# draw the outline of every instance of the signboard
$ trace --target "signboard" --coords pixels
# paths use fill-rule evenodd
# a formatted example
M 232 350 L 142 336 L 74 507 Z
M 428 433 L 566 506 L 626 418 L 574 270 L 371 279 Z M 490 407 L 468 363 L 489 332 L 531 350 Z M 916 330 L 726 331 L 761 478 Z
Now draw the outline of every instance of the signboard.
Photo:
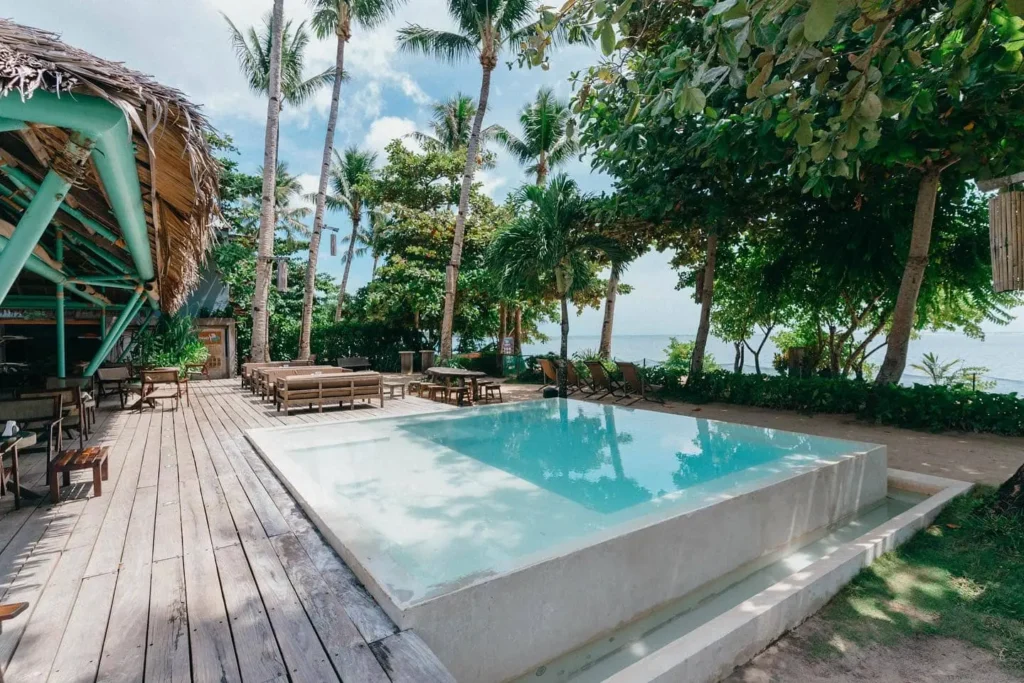
M 502 340 L 501 347 L 501 355 L 512 355 L 514 352 L 514 337 L 506 337 Z
M 199 330 L 198 337 L 207 349 L 209 353 L 208 367 L 210 378 L 222 378 L 228 376 L 227 357 L 224 336 L 224 328 L 203 327 Z

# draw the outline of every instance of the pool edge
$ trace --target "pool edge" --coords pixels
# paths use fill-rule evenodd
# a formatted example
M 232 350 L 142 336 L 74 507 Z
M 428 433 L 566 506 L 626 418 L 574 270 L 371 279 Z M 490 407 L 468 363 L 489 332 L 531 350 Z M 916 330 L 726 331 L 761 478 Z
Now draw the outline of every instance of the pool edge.
M 887 472 L 889 485 L 894 488 L 929 494 L 929 498 L 851 542 L 802 571 L 798 572 L 608 678 L 607 683 L 666 683 L 683 680 L 689 683 L 715 683 L 751 659 L 780 637 L 817 612 L 863 569 L 880 556 L 903 544 L 919 531 L 928 527 L 949 502 L 974 488 L 972 483 L 889 468 Z

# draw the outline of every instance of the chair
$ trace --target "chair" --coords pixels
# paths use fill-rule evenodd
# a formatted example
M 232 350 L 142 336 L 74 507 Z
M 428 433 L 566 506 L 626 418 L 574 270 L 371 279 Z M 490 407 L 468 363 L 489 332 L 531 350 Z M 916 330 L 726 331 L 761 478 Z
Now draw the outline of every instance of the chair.
M 618 401 L 625 397 L 625 392 L 621 384 L 611 378 L 604 366 L 600 361 L 584 361 L 591 374 L 592 385 L 594 389 L 594 393 L 592 397 L 598 400 L 612 394 Z M 623 392 L 623 396 L 618 396 L 617 391 Z M 597 392 L 604 390 L 604 393 L 597 395 Z
M 25 447 L 19 446 L 19 451 L 25 453 L 46 451 L 47 471 L 54 454 L 62 451 L 63 443 L 62 431 L 63 411 L 62 395 L 58 394 L 36 398 L 24 399 L 0 400 L 0 425 L 4 425 L 9 420 L 17 423 L 20 431 L 33 433 L 36 437 L 36 445 Z
M 190 363 L 185 365 L 185 377 L 189 378 L 193 375 L 199 375 L 207 380 L 210 379 L 209 370 L 209 359 L 202 363 Z
M 356 371 L 363 370 L 370 370 L 371 364 L 368 358 L 364 357 L 343 357 L 337 359 L 337 367 L 344 368 Z
M 141 414 L 143 406 L 147 402 L 155 406 L 155 399 L 175 399 L 174 411 L 179 408 L 182 395 L 186 396 L 186 404 L 188 399 L 187 383 L 182 382 L 177 369 L 162 369 L 160 370 L 144 370 L 141 374 L 141 388 L 142 396 L 138 405 Z
M 637 396 L 630 405 L 642 400 L 657 402 L 663 404 L 664 400 L 658 397 L 648 397 L 648 391 L 659 392 L 663 387 L 660 385 L 650 385 L 645 382 L 637 366 L 633 363 L 616 361 L 616 364 L 623 376 L 623 387 L 625 395 L 623 398 L 630 398 Z
M 542 358 L 538 361 L 541 367 L 544 381 L 542 385 L 537 391 L 541 391 L 548 386 L 553 385 L 557 386 L 558 382 L 557 375 L 557 369 L 551 359 Z
M 77 430 L 81 448 L 84 448 L 84 443 L 89 437 L 85 403 L 81 387 L 74 386 L 62 389 L 54 389 L 27 391 L 19 391 L 19 399 L 25 399 L 44 398 L 59 395 L 62 399 L 63 418 L 61 427 L 67 436 L 72 437 L 71 430 Z
M 128 366 L 115 366 L 111 367 L 101 368 L 96 370 L 97 404 L 107 395 L 115 394 L 120 398 L 121 409 L 125 407 L 129 391 L 129 385 L 131 381 L 131 374 Z
M 566 362 L 567 382 L 567 387 L 572 390 L 568 393 L 580 392 L 589 395 L 595 393 L 594 389 L 586 383 L 580 375 L 573 361 Z

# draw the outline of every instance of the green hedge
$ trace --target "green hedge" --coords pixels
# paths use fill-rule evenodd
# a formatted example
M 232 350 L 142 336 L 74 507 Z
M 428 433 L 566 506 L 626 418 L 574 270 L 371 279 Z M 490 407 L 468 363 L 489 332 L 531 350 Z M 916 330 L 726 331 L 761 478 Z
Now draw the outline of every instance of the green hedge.
M 861 419 L 894 426 L 935 431 L 959 431 L 982 432 L 1024 437 L 1024 402 L 1014 394 L 996 394 L 942 386 L 916 385 L 909 387 L 892 385 L 878 386 L 867 382 L 839 379 L 813 378 L 793 378 L 778 376 L 739 375 L 722 371 L 709 373 L 690 381 L 688 386 L 670 389 L 669 393 L 681 399 L 697 402 L 717 402 L 814 413 L 856 414 Z

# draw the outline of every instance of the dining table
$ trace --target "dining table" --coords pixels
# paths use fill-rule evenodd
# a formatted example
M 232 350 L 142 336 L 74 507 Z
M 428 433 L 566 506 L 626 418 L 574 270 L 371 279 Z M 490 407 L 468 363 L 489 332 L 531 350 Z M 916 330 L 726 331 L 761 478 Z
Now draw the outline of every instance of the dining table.
M 460 387 L 465 387 L 468 380 L 471 384 L 471 388 L 467 399 L 468 405 L 472 405 L 478 394 L 478 388 L 477 384 L 478 380 L 487 376 L 484 372 L 452 367 L 431 367 L 424 372 L 428 375 L 442 381 L 450 387 L 453 380 L 457 380 Z M 458 405 L 463 405 L 463 398 L 460 394 Z

